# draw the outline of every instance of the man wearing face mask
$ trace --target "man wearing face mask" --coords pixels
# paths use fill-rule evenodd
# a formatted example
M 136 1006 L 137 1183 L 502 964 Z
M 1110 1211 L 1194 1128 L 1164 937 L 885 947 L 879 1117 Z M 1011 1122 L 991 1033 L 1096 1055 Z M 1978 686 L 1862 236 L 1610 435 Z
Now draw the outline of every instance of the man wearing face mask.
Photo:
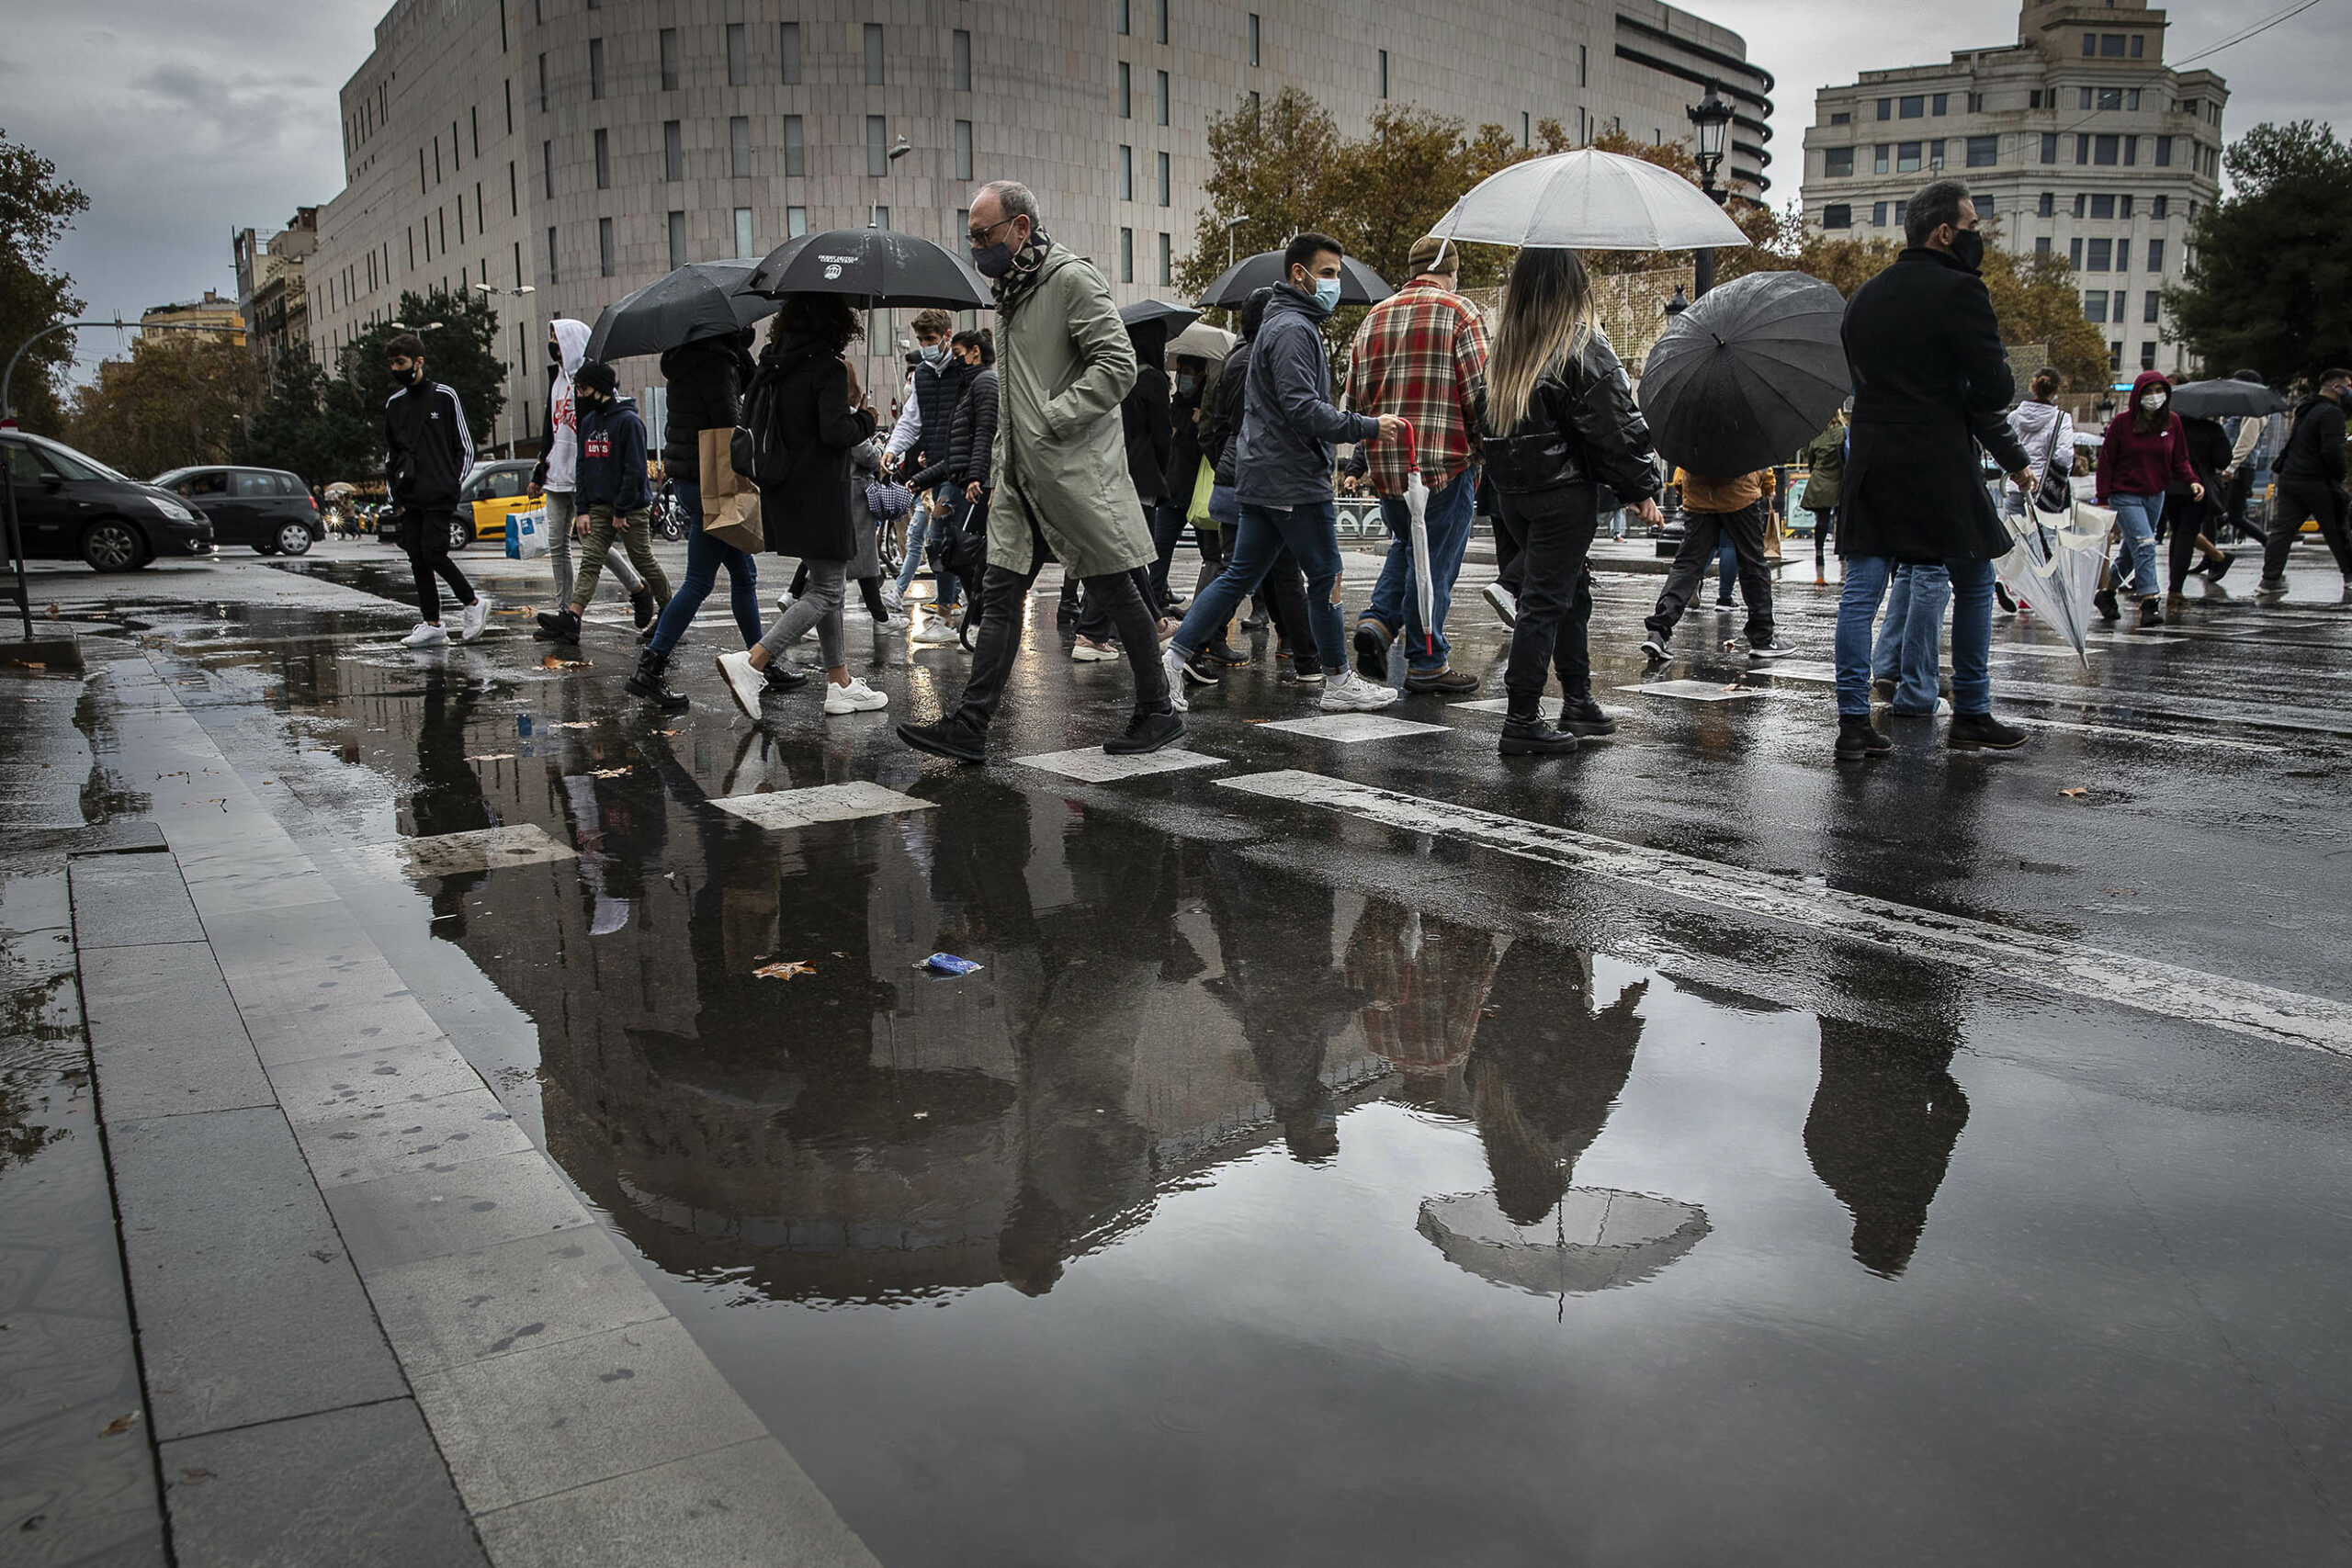
M 1404 423 L 1396 414 L 1369 415 L 1342 412 L 1330 401 L 1330 371 L 1321 328 L 1340 301 L 1342 246 L 1328 235 L 1309 231 L 1293 240 L 1284 254 L 1286 281 L 1274 288 L 1251 350 L 1236 468 L 1240 522 L 1224 572 L 1199 594 L 1163 655 L 1164 667 L 1181 705 L 1181 682 L 1216 682 L 1193 660 L 1225 626 L 1240 601 L 1257 590 L 1285 546 L 1295 554 L 1307 579 L 1306 611 L 1327 676 L 1319 705 L 1328 712 L 1368 711 L 1395 702 L 1396 689 L 1366 679 L 1348 665 L 1340 593 L 1341 570 L 1331 477 L 1336 442 L 1401 441 Z
M 1841 761 L 1886 754 L 1893 745 L 1871 723 L 1871 632 L 1895 564 L 1937 563 L 1947 569 L 1952 591 L 1953 716 L 1946 741 L 1952 749 L 2012 749 L 2023 743 L 2023 731 L 1997 721 L 1990 712 L 1989 652 L 1995 562 L 2011 544 L 1980 476 L 1976 448 L 1981 443 L 2019 489 L 2030 486 L 2030 458 L 2003 416 L 2014 389 L 1989 295 L 1978 272 L 1984 248 L 1975 207 L 1963 182 L 1939 179 L 1922 188 L 1907 204 L 1906 247 L 1894 265 L 1861 287 L 1848 304 L 1841 331 L 1855 389 L 1837 525 L 1845 574 L 1835 641 L 1839 728 L 1835 754 Z
M 538 613 L 537 640 L 570 640 L 576 637 L 577 626 L 563 620 L 574 587 L 573 538 L 586 528 L 585 513 L 574 506 L 578 461 L 577 395 L 573 379 L 582 364 L 591 329 L 586 322 L 561 317 L 552 319 L 547 348 L 549 369 L 548 391 L 539 456 L 530 480 L 529 495 L 545 499 L 555 594 L 552 610 Z M 629 595 L 636 622 L 641 634 L 651 626 L 655 608 L 650 592 L 617 547 L 608 555 L 606 562 Z
M 450 639 L 441 622 L 437 580 L 445 581 L 465 608 L 459 637 L 469 642 L 481 635 L 490 606 L 448 558 L 449 534 L 463 481 L 474 460 L 474 449 L 464 411 L 454 389 L 425 378 L 423 344 L 416 333 L 402 332 L 386 342 L 387 365 L 397 389 L 385 406 L 386 489 L 401 522 L 401 545 L 411 559 L 421 620 L 402 642 L 411 649 L 442 646 Z
M 925 309 L 910 323 L 917 344 L 910 390 L 885 447 L 889 468 L 898 472 L 909 457 L 919 451 L 929 465 L 947 459 L 953 415 L 974 372 L 949 346 L 955 321 L 944 310 Z M 894 613 L 901 607 L 902 595 L 924 559 L 926 543 L 958 519 L 965 507 L 953 488 L 943 485 L 917 499 L 932 503 L 919 506 L 907 517 L 905 555 L 896 581 L 884 587 L 884 602 Z M 935 576 L 934 615 L 916 640 L 941 643 L 955 642 L 951 614 L 957 602 L 957 584 L 952 573 L 939 570 Z
M 2352 591 L 2352 530 L 2347 530 L 2347 502 L 2345 491 L 2346 407 L 2352 405 L 2352 370 L 2332 367 L 2322 372 L 2315 393 L 2302 400 L 2294 412 L 2276 469 L 2276 500 L 2271 509 L 2260 590 L 2278 593 L 2286 588 L 2284 571 L 2291 546 L 2305 520 L 2315 519 L 2348 589 Z

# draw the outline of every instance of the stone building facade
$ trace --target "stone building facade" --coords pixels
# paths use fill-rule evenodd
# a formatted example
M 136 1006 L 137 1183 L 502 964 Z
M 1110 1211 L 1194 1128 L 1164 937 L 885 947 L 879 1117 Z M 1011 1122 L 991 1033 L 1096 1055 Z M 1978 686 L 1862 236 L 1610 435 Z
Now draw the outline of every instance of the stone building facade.
M 764 253 L 795 231 L 880 224 L 955 244 L 973 184 L 1009 176 L 1037 189 L 1055 236 L 1099 263 L 1123 302 L 1171 292 L 1171 268 L 1191 244 L 1208 173 L 1207 120 L 1295 85 L 1358 133 L 1385 99 L 1504 127 L 1526 138 L 1548 117 L 1585 139 L 1607 128 L 1661 141 L 1688 134 L 1683 109 L 1715 82 L 1738 107 L 1727 178 L 1755 195 L 1768 188 L 1771 77 L 1746 62 L 1738 36 L 1655 0 L 1476 0 L 1410 10 L 1358 0 L 399 0 L 377 25 L 375 50 L 342 89 L 346 188 L 320 212 L 320 249 L 308 268 L 310 339 L 322 359 L 366 325 L 389 319 L 402 288 L 496 288 L 519 429 L 477 433 L 485 441 L 530 434 L 548 316 L 594 317 L 604 305 L 687 261 Z M 877 322 L 873 353 L 893 355 L 903 320 Z M 650 384 L 653 363 L 639 361 L 630 375 Z
M 1855 84 L 1821 90 L 1804 141 L 1803 205 L 1807 220 L 1830 232 L 1900 240 L 1907 197 L 1939 173 L 1966 180 L 2003 247 L 2021 254 L 2042 251 L 2066 256 L 2075 268 L 2087 318 L 2103 330 L 2118 383 L 2145 368 L 2188 369 L 2161 303 L 2161 290 L 2181 280 L 2195 217 L 2218 197 L 2226 84 L 2211 71 L 2177 71 L 2163 63 L 2167 15 L 2136 0 L 2088 6 L 2069 0 L 2026 0 L 2016 45 L 1956 52 L 1947 63 L 1865 72 Z
M 264 241 L 249 227 L 232 233 L 240 313 L 248 326 L 248 344 L 269 378 L 285 355 L 311 352 L 308 315 L 309 294 L 304 279 L 305 262 L 318 246 L 318 208 L 299 208 L 282 231 Z

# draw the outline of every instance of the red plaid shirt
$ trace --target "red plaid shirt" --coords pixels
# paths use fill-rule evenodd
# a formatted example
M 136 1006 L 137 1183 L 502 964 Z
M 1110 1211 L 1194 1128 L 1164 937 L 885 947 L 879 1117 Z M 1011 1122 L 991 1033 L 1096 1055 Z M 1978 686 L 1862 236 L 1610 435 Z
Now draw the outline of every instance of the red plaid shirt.
M 1476 427 L 1483 398 L 1489 345 L 1482 319 L 1469 301 L 1425 277 L 1418 277 L 1370 310 L 1353 341 L 1345 391 L 1348 407 L 1360 413 L 1400 415 L 1414 426 L 1416 462 L 1432 489 L 1460 474 L 1474 460 Z M 1402 495 L 1407 478 L 1404 443 L 1374 441 L 1364 447 L 1375 492 L 1386 496 Z

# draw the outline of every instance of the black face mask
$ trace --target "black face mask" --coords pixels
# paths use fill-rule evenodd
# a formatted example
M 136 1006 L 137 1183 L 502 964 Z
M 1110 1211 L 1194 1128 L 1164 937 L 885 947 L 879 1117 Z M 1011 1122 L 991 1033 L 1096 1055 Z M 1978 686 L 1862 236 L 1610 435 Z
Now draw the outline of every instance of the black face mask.
M 562 362 L 563 355 L 560 344 L 553 339 L 548 343 L 548 358 L 551 364 L 560 367 Z
M 1956 261 L 1971 271 L 1980 270 L 1984 254 L 1984 243 L 1982 234 L 1974 230 L 1956 231 L 1950 251 Z
M 417 384 L 420 377 L 420 370 L 412 367 L 404 369 L 396 369 L 391 372 L 393 379 L 400 385 L 405 387 L 413 387 Z

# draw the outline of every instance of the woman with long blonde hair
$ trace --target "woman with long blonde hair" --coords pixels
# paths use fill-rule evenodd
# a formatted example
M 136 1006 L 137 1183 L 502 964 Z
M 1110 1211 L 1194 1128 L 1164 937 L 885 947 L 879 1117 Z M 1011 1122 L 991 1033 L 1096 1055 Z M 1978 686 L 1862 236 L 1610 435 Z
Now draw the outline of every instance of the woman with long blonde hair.
M 1662 521 L 1656 502 L 1661 483 L 1648 429 L 1635 403 L 1626 374 L 1600 324 L 1590 282 L 1578 254 L 1569 250 L 1524 248 L 1514 260 L 1489 357 L 1482 434 L 1486 471 L 1508 525 L 1523 539 L 1524 570 L 1505 683 L 1509 703 L 1499 746 L 1502 755 L 1553 755 L 1575 750 L 1580 736 L 1609 735 L 1616 724 L 1591 698 L 1587 636 L 1592 604 L 1588 556 L 1598 522 L 1597 489 L 1605 486 L 1654 526 Z M 1566 699 L 1556 728 L 1543 718 L 1540 699 L 1555 664 Z

